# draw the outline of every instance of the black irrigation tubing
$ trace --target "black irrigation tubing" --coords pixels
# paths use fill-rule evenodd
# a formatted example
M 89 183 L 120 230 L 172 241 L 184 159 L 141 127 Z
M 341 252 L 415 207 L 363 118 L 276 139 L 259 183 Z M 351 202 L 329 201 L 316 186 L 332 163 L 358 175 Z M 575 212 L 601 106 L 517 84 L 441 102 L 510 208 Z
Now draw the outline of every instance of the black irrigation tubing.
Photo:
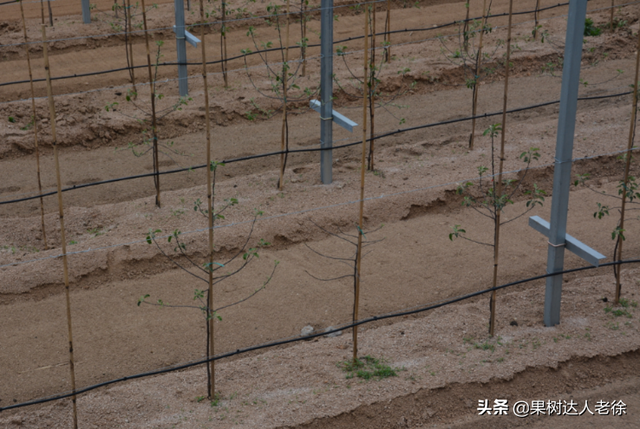
M 374 33 L 377 37 L 389 34 L 394 34 L 410 32 L 414 32 L 431 31 L 459 24 L 468 21 L 474 21 L 483 17 L 476 17 L 439 25 L 434 27 L 396 30 L 385 32 Z M 51 80 L 63 80 L 84 77 L 106 74 L 141 68 L 147 68 L 146 64 L 140 66 L 116 68 L 107 70 L 77 74 L 56 77 L 52 77 Z M 224 61 L 228 62 L 248 56 L 285 50 L 284 46 L 254 51 L 244 54 L 226 58 Z M 202 62 L 188 62 L 184 63 L 174 62 L 165 62 L 157 64 L 160 66 L 174 66 L 178 65 L 197 66 L 201 66 Z M 365 36 L 355 36 L 335 41 L 334 40 L 333 45 L 362 39 Z M 0 83 L 0 87 L 29 83 L 29 79 L 19 81 L 6 82 Z M 568 5 L 568 2 L 538 9 L 538 12 Z M 527 11 L 517 12 L 513 15 L 523 15 L 537 12 L 535 9 Z M 223 60 L 213 60 L 206 63 L 209 65 L 215 65 L 223 62 Z M 508 16 L 508 12 L 496 15 L 491 15 L 490 18 Z M 306 45 L 307 48 L 318 47 L 322 45 L 318 43 Z M 43 82 L 47 79 L 41 78 L 39 79 L 33 79 L 33 82 Z M 289 47 L 289 49 L 298 49 L 301 47 L 297 44 Z
M 164 171 L 157 173 L 147 173 L 88 183 L 65 188 L 60 191 L 64 192 L 71 191 L 94 186 L 161 175 L 171 174 L 205 168 L 206 164 L 199 165 Z M 468 121 L 474 119 L 481 119 L 501 115 L 502 111 L 497 112 L 487 113 L 479 115 L 466 117 L 399 129 L 375 136 L 365 141 L 369 142 L 382 138 L 406 132 L 422 129 Z M 280 151 L 270 152 L 226 160 L 220 161 L 226 164 L 280 155 L 287 153 L 302 153 L 341 149 L 357 145 L 362 144 L 362 140 L 328 148 L 316 148 L 296 149 L 285 151 Z M 534 105 L 511 109 L 506 112 L 510 114 L 561 103 L 559 99 Z M 36 199 L 57 194 L 57 190 L 43 194 L 11 200 L 0 201 L 0 205 L 12 204 Z M 579 97 L 578 101 L 585 101 L 612 98 L 633 94 L 631 90 L 623 93 L 589 97 Z
M 188 363 L 123 377 L 92 385 L 75 391 L 46 398 L 29 401 L 0 408 L 0 412 L 7 410 L 45 403 L 63 399 L 88 392 L 103 387 L 125 381 L 173 372 L 204 364 L 210 362 L 254 351 L 308 340 L 343 330 L 378 321 L 422 313 L 469 299 L 491 292 L 553 276 L 573 273 L 593 269 L 635 263 L 640 263 L 640 258 L 631 260 L 615 261 L 595 266 L 593 265 L 566 270 L 554 273 L 548 273 L 482 290 L 461 296 L 425 307 L 394 313 L 390 313 L 378 316 L 374 316 L 341 326 L 329 331 L 313 334 L 306 336 L 297 337 L 249 347 Z

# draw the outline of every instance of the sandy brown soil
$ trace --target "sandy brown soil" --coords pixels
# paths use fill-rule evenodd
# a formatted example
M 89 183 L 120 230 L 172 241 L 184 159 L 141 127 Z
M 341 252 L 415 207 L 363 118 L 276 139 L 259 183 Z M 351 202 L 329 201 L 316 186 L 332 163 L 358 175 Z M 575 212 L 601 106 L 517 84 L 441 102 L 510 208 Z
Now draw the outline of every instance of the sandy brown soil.
M 622 399 L 630 405 L 627 417 L 593 417 L 586 426 L 634 427 L 639 419 L 637 302 L 639 293 L 636 268 L 624 269 L 623 294 L 628 299 L 627 316 L 615 317 L 604 310 L 614 291 L 611 269 L 566 276 L 562 324 L 555 328 L 542 328 L 542 282 L 521 286 L 498 295 L 498 337 L 487 337 L 488 304 L 485 297 L 411 318 L 370 325 L 361 335 L 361 353 L 383 358 L 401 370 L 397 378 L 367 382 L 348 381 L 336 365 L 349 356 L 349 335 L 244 356 L 218 363 L 218 387 L 224 399 L 215 408 L 194 398 L 206 394 L 202 368 L 122 384 L 81 396 L 79 406 L 82 427 L 212 427 L 240 424 L 250 427 L 496 427 L 496 422 L 476 416 L 477 399 L 507 397 L 511 399 Z M 207 286 L 176 267 L 144 239 L 148 229 L 182 230 L 187 256 L 200 265 L 206 248 L 206 219 L 193 211 L 193 200 L 206 198 L 202 169 L 161 177 L 163 207 L 155 208 L 151 178 L 64 193 L 78 387 L 203 357 L 205 324 L 197 308 L 160 308 L 135 303 L 145 294 L 173 305 L 193 305 L 193 289 Z M 316 253 L 348 258 L 353 249 L 342 240 L 323 231 L 354 233 L 359 185 L 359 147 L 334 153 L 334 184 L 320 184 L 316 153 L 290 156 L 283 193 L 276 190 L 278 159 L 267 158 L 220 167 L 216 189 L 218 199 L 239 198 L 215 231 L 217 258 L 222 261 L 242 250 L 255 208 L 265 212 L 255 225 L 249 247 L 262 238 L 270 242 L 257 261 L 216 289 L 216 302 L 222 307 L 248 296 L 266 280 L 276 260 L 280 262 L 268 287 L 246 302 L 223 310 L 215 332 L 218 353 L 298 335 L 306 324 L 320 330 L 349 322 L 352 309 L 352 278 L 326 282 L 315 279 L 349 275 L 350 269 Z M 469 122 L 404 133 L 377 141 L 376 171 L 366 174 L 366 223 L 368 240 L 378 240 L 364 260 L 360 314 L 363 318 L 437 301 L 486 288 L 491 283 L 492 249 L 447 237 L 453 225 L 463 225 L 470 239 L 491 241 L 491 221 L 462 206 L 455 186 L 477 176 L 476 166 L 488 163 L 491 141 L 480 132 L 499 118 L 478 120 L 476 150 L 468 151 Z M 0 207 L 0 407 L 69 389 L 67 339 L 56 198 L 45 198 L 45 223 L 50 249 L 44 249 L 37 200 Z M 57 109 L 63 185 L 68 186 L 152 171 L 150 157 L 137 158 L 121 147 L 140 137 L 141 126 L 132 116 L 137 110 L 123 101 L 128 76 L 105 75 L 88 79 L 85 88 L 73 81 L 55 82 Z M 591 174 L 585 185 L 572 187 L 568 232 L 611 258 L 617 214 L 615 196 L 623 165 L 617 154 L 626 147 L 630 112 L 629 96 L 580 102 L 575 148 L 574 174 Z M 376 110 L 376 132 L 469 116 L 471 92 L 464 86 L 465 71 L 442 56 L 440 40 L 416 42 L 425 36 L 404 34 L 393 41 L 413 43 L 393 48 L 394 62 L 380 75 L 384 92 L 400 94 L 392 108 Z M 499 283 L 506 283 L 545 272 L 547 240 L 526 225 L 529 214 L 548 218 L 552 196 L 525 217 L 527 194 L 535 184 L 551 193 L 558 106 L 553 105 L 508 116 L 506 171 L 522 169 L 521 152 L 536 146 L 542 154 L 504 215 L 514 221 L 503 227 Z M 217 83 L 212 90 L 215 159 L 226 159 L 279 149 L 281 123 L 277 105 L 255 91 L 269 86 L 256 69 L 253 84 L 244 72 L 232 72 L 229 90 Z M 548 34 L 545 44 L 530 39 L 530 24 L 521 16 L 515 31 L 514 76 L 510 83 L 510 108 L 558 99 L 565 20 L 560 17 L 543 22 Z M 30 119 L 27 87 L 1 87 L 0 118 L 15 116 L 17 123 L 0 122 L 0 202 L 37 193 L 32 130 L 22 130 Z M 596 96 L 629 91 L 640 8 L 634 5 L 616 12 L 628 25 L 586 40 L 580 96 Z M 161 159 L 162 170 L 203 163 L 204 117 L 202 80 L 191 79 L 192 102 L 160 123 L 161 137 L 187 156 Z M 88 39 L 54 43 L 52 68 L 57 75 L 122 66 L 121 41 L 106 37 L 102 49 Z M 460 3 L 426 2 L 417 10 L 394 4 L 394 21 L 411 28 L 454 20 L 464 10 Z M 65 402 L 2 414 L 0 426 L 59 427 L 70 422 L 69 405 Z M 318 145 L 317 114 L 307 110 L 303 101 L 289 123 L 291 146 L 297 149 Z M 495 112 L 501 109 L 503 85 L 500 66 L 481 84 L 479 112 Z M 24 78 L 25 57 L 18 47 L 0 47 L 5 56 L 0 66 L 4 82 Z M 48 126 L 45 120 L 37 126 L 43 139 L 42 172 L 44 189 L 56 188 Z M 74 15 L 54 30 L 60 38 L 107 30 L 106 21 L 90 28 L 76 24 Z M 358 36 L 362 16 L 349 9 L 337 22 L 337 37 Z M 626 228 L 625 259 L 638 256 L 638 223 L 632 210 Z M 351 117 L 361 118 L 356 97 L 336 88 L 336 108 Z M 357 52 L 336 63 L 336 76 L 345 83 L 363 56 Z M 2 45 L 19 42 L 21 35 L 13 14 L 0 32 Z M 230 34 L 231 51 L 247 48 L 246 25 L 239 22 Z M 315 58 L 301 84 L 314 88 L 320 61 Z M 503 421 L 504 426 L 549 425 L 544 418 Z M 611 215 L 599 221 L 592 217 L 598 202 L 611 205 Z M 162 4 L 151 20 L 156 27 L 170 24 Z M 359 126 L 353 136 L 336 128 L 334 138 L 340 142 L 357 140 Z M 175 81 L 164 84 L 167 106 L 175 101 Z M 584 420 L 554 419 L 558 427 L 585 426 Z M 488 47 L 505 37 L 501 27 L 488 36 Z M 566 266 L 581 267 L 585 262 L 568 253 Z M 36 36 L 38 17 L 31 14 L 30 35 Z M 276 114 L 265 119 L 252 101 Z M 558 8 L 542 16 L 548 19 L 566 12 Z M 45 117 L 46 100 L 40 99 L 37 111 Z M 493 12 L 504 11 L 506 1 L 497 1 Z M 171 254 L 174 246 L 162 240 L 162 250 Z M 114 101 L 120 102 L 115 112 L 103 108 Z M 595 9 L 609 3 L 594 0 L 589 7 Z M 591 15 L 601 25 L 608 14 Z M 269 28 L 259 27 L 260 34 L 268 40 Z M 135 43 L 142 59 L 143 39 Z M 166 59 L 174 56 L 167 42 Z

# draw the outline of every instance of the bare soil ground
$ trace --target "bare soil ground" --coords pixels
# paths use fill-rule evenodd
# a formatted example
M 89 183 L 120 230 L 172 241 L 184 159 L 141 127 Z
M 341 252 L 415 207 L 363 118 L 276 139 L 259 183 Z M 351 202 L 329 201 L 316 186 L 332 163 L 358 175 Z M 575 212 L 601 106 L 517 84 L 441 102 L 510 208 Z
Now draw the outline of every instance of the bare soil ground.
M 608 311 L 614 288 L 610 267 L 566 276 L 561 326 L 542 327 L 543 281 L 520 286 L 499 293 L 497 337 L 487 337 L 488 297 L 482 297 L 410 318 L 374 323 L 361 332 L 361 355 L 380 357 L 399 370 L 397 377 L 365 382 L 349 379 L 337 365 L 350 356 L 350 334 L 235 357 L 216 364 L 221 401 L 215 406 L 195 400 L 207 391 L 203 367 L 125 383 L 82 395 L 78 403 L 82 427 L 357 427 L 548 427 L 551 418 L 555 427 L 637 427 L 640 396 L 638 389 L 638 272 L 634 267 L 624 268 L 623 294 L 628 301 L 619 318 Z M 193 305 L 193 289 L 205 287 L 173 264 L 144 239 L 149 229 L 182 230 L 187 255 L 199 263 L 206 255 L 206 219 L 193 211 L 193 200 L 206 198 L 203 169 L 161 176 L 163 208 L 155 208 L 151 177 L 64 193 L 78 387 L 201 358 L 205 351 L 204 321 L 198 309 L 135 305 L 144 294 L 174 305 Z M 334 184 L 320 184 L 316 153 L 289 155 L 284 192 L 276 190 L 279 160 L 275 157 L 227 164 L 217 172 L 217 198 L 239 198 L 216 229 L 217 257 L 222 261 L 239 252 L 251 229 L 254 208 L 265 212 L 254 225 L 251 246 L 261 237 L 271 243 L 256 262 L 215 290 L 219 307 L 241 300 L 263 284 L 277 259 L 280 263 L 268 287 L 246 302 L 221 311 L 215 334 L 218 353 L 298 335 L 306 324 L 319 331 L 351 321 L 352 280 L 326 282 L 315 279 L 346 276 L 351 270 L 313 252 L 347 258 L 352 250 L 344 241 L 323 231 L 354 233 L 359 187 L 359 146 L 334 153 Z M 398 134 L 376 141 L 376 171 L 366 173 L 366 223 L 369 240 L 378 240 L 364 260 L 360 314 L 361 318 L 419 306 L 487 288 L 491 284 L 492 249 L 448 237 L 453 225 L 462 225 L 473 240 L 491 241 L 492 222 L 463 206 L 455 186 L 478 175 L 476 168 L 491 159 L 490 139 L 481 132 L 500 118 L 478 120 L 475 151 L 467 150 L 470 124 L 465 122 Z M 38 200 L 0 206 L 0 407 L 69 390 L 65 311 L 56 198 L 44 199 L 48 249 L 43 249 Z M 124 73 L 54 81 L 63 187 L 152 171 L 150 156 L 138 158 L 122 147 L 141 138 L 135 108 L 124 101 L 129 77 Z M 612 258 L 611 233 L 618 219 L 615 196 L 623 168 L 618 152 L 626 148 L 631 108 L 629 95 L 580 102 L 576 134 L 574 174 L 590 174 L 591 179 L 571 190 L 568 233 Z M 394 35 L 393 61 L 380 75 L 383 92 L 397 95 L 393 105 L 376 111 L 377 132 L 469 116 L 471 109 L 464 68 L 451 62 L 447 49 L 456 49 L 456 39 L 439 40 L 429 33 Z M 548 219 L 552 196 L 525 217 L 527 194 L 536 185 L 551 193 L 558 106 L 553 105 L 508 115 L 506 171 L 522 169 L 521 153 L 534 146 L 542 153 L 504 214 L 512 220 L 502 231 L 500 283 L 515 281 L 545 272 L 547 240 L 526 225 L 529 214 Z M 223 88 L 218 74 L 211 89 L 215 159 L 228 159 L 280 149 L 280 105 L 261 94 L 269 88 L 254 56 L 250 80 L 240 60 L 230 63 L 230 88 Z M 532 40 L 530 14 L 516 18 L 510 109 L 559 99 L 566 7 L 543 13 L 546 42 Z M 0 202 L 36 194 L 35 160 L 27 85 L 0 86 Z M 585 39 L 581 97 L 627 92 L 632 78 L 640 8 L 633 4 L 615 12 L 625 25 Z M 81 37 L 52 44 L 52 71 L 57 76 L 124 66 L 124 42 L 117 37 L 87 38 L 110 28 L 108 15 L 92 26 L 81 26 L 74 3 L 61 1 L 54 37 Z M 476 416 L 478 399 L 518 399 L 624 400 L 628 405 L 628 416 L 507 418 Z M 204 163 L 204 98 L 201 78 L 190 78 L 191 103 L 161 121 L 160 136 L 185 155 L 161 158 L 162 170 Z M 426 27 L 464 17 L 463 3 L 423 2 L 418 9 L 394 2 L 393 21 L 402 28 Z M 21 41 L 20 24 L 13 5 L 0 32 L 0 74 L 5 82 L 25 79 L 26 60 L 21 47 L 7 46 Z M 61 427 L 70 423 L 70 404 L 63 402 L 3 413 L 0 426 Z M 289 123 L 291 149 L 309 148 L 318 145 L 318 116 L 301 101 Z M 497 47 L 493 74 L 481 83 L 478 112 L 499 112 L 502 104 L 503 84 Z M 42 177 L 45 190 L 56 189 L 49 126 L 44 118 L 37 126 L 42 139 Z M 336 38 L 360 35 L 362 15 L 346 6 L 336 22 Z M 229 32 L 229 52 L 253 47 L 245 35 L 252 21 L 237 21 Z M 358 99 L 337 87 L 335 108 L 350 117 L 361 118 Z M 363 59 L 356 51 L 336 63 L 336 78 L 346 84 Z M 639 224 L 630 210 L 624 258 L 637 257 Z M 318 52 L 310 50 L 309 73 L 299 84 L 315 90 L 319 67 Z M 153 27 L 170 27 L 169 6 L 161 4 L 150 16 Z M 177 101 L 175 80 L 163 84 L 166 107 Z M 36 41 L 40 15 L 29 9 L 29 35 Z M 597 202 L 611 205 L 611 215 L 599 221 L 593 217 Z M 170 29 L 155 35 L 166 40 L 165 60 L 174 59 Z M 486 38 L 489 52 L 506 33 L 500 26 Z M 340 143 L 357 140 L 359 126 L 353 136 L 336 128 L 334 138 Z M 263 42 L 274 36 L 272 29 L 261 24 L 257 30 Z M 144 59 L 144 39 L 136 38 L 137 65 Z M 608 11 L 589 14 L 599 26 L 607 23 Z M 33 51 L 35 76 L 42 77 L 38 46 Z M 565 265 L 578 268 L 586 263 L 568 253 Z M 219 57 L 212 28 L 209 58 Z M 175 69 L 161 68 L 160 77 L 175 79 Z M 507 1 L 496 1 L 493 13 L 505 12 Z M 39 99 L 37 112 L 46 118 L 46 99 Z M 609 5 L 609 1 L 591 1 L 590 11 Z M 319 23 L 316 16 L 310 23 L 311 44 Z M 190 61 L 199 61 L 199 50 L 189 50 Z M 161 250 L 172 254 L 174 246 L 163 241 Z M 480 15 L 478 2 L 472 2 L 472 15 Z M 505 18 L 494 18 L 491 25 L 504 26 Z M 116 112 L 103 107 L 117 101 Z M 534 0 L 517 6 L 532 9 Z M 360 41 L 345 43 L 351 51 Z

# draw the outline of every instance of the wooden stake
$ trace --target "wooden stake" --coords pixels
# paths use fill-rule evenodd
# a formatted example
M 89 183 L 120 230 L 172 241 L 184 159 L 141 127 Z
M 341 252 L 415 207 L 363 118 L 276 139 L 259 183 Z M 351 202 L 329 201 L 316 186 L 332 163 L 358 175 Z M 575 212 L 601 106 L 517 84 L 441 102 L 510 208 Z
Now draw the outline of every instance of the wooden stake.
M 367 82 L 368 78 L 369 22 L 369 7 L 366 5 L 364 36 L 364 63 L 363 86 L 363 123 L 362 144 L 361 169 L 360 199 L 359 206 L 358 241 L 356 259 L 355 285 L 354 298 L 353 323 L 358 320 L 359 299 L 361 270 L 362 248 L 363 222 L 364 198 L 366 157 L 367 119 L 367 103 L 369 95 L 369 91 Z M 353 332 L 353 362 L 357 362 L 358 352 L 358 327 L 354 325 Z
M 483 5 L 483 11 L 480 37 L 475 69 L 476 76 L 474 76 L 475 83 L 474 85 L 472 105 L 472 129 L 469 142 L 469 149 L 474 150 L 474 144 L 476 121 L 478 93 L 479 89 L 479 73 L 482 60 L 483 37 L 484 33 L 484 29 L 488 20 L 488 16 L 486 4 L 488 0 L 484 0 Z
M 638 105 L 638 82 L 640 78 L 640 31 L 638 34 L 638 41 L 636 55 L 636 61 L 635 78 L 633 86 L 634 90 L 633 97 L 633 105 L 627 150 L 626 155 L 625 169 L 623 182 L 625 185 L 624 189 L 628 188 L 630 167 L 632 155 L 631 153 L 635 136 Z M 621 293 L 621 285 L 620 281 L 621 273 L 621 265 L 617 265 L 616 274 L 615 305 L 618 305 Z M 622 202 L 620 223 L 619 227 L 622 232 L 624 229 L 625 213 L 627 192 L 622 193 Z M 617 255 L 614 255 L 617 262 L 622 260 L 623 241 L 619 236 L 619 244 L 617 248 Z
M 147 58 L 148 72 L 149 78 L 150 96 L 152 112 L 152 128 L 153 150 L 154 183 L 156 190 L 156 205 L 159 209 L 161 206 L 160 193 L 158 144 L 157 131 L 157 121 L 155 103 L 155 83 L 153 75 L 151 62 L 149 40 L 149 34 L 147 25 L 145 0 L 141 0 L 143 21 L 145 35 L 145 39 Z
M 285 56 L 283 66 L 283 74 L 282 78 L 283 84 L 283 94 L 284 98 L 281 137 L 281 146 L 280 167 L 280 177 L 278 185 L 279 190 L 282 191 L 284 183 L 285 157 L 285 151 L 288 147 L 286 140 L 288 139 L 287 107 L 287 96 L 288 74 L 289 45 L 290 13 L 290 1 L 287 0 L 286 5 L 286 26 L 285 49 Z
M 213 231 L 214 220 L 212 167 L 211 150 L 211 128 L 209 104 L 208 84 L 207 77 L 205 31 L 205 17 L 203 0 L 199 0 L 200 12 L 202 75 L 204 86 L 205 115 L 206 129 L 206 156 L 207 162 L 206 175 L 208 207 L 208 261 L 209 265 L 208 274 L 208 315 L 208 357 L 215 356 L 214 337 L 214 323 L 215 317 L 211 313 L 213 310 L 213 277 L 214 241 L 214 229 Z M 208 395 L 211 400 L 215 400 L 215 362 L 211 360 L 208 364 Z
M 513 6 L 513 0 L 509 0 L 509 17 L 508 26 L 507 49 L 505 67 L 505 77 L 502 120 L 502 126 L 500 150 L 498 174 L 494 198 L 502 198 L 502 188 L 503 164 L 505 157 L 504 153 L 507 115 L 508 88 L 510 69 L 511 41 Z M 497 281 L 499 257 L 499 249 L 500 227 L 501 213 L 502 207 L 495 207 L 494 265 L 493 272 L 493 287 L 497 287 Z M 491 295 L 490 308 L 491 312 L 490 323 L 490 334 L 493 338 L 495 331 L 496 307 L 496 298 L 497 292 L 494 290 Z
M 35 102 L 35 94 L 33 82 L 33 78 L 27 34 L 24 12 L 22 1 L 20 1 L 20 7 L 26 55 L 27 59 L 31 94 L 32 115 L 33 119 L 34 141 L 36 160 L 37 179 L 39 194 L 42 195 L 42 191 L 40 165 L 39 153 L 38 134 L 38 120 Z M 41 224 L 41 228 L 43 236 L 44 250 L 48 249 L 46 234 L 44 215 L 43 197 L 40 197 Z
M 69 356 L 69 361 L 72 391 L 73 419 L 73 428 L 77 429 L 78 425 L 77 415 L 75 371 L 71 313 L 70 306 L 70 293 L 67 256 L 66 247 L 66 239 L 64 221 L 64 210 L 62 197 L 61 180 L 57 146 L 56 123 L 56 116 L 52 89 L 48 53 L 48 45 L 45 25 L 41 26 L 43 45 L 44 64 L 46 74 L 47 90 L 50 114 L 50 118 L 52 138 L 52 143 L 54 151 L 54 158 L 56 173 L 57 190 L 59 213 L 59 219 L 61 231 L 61 237 L 63 264 L 63 271 L 65 287 L 66 305 L 68 332 Z
M 221 45 L 221 67 L 223 75 L 225 87 L 228 87 L 227 66 L 226 61 L 227 55 L 226 32 L 226 28 L 225 24 L 226 18 L 226 4 L 225 0 L 220 0 L 222 1 L 221 6 L 222 18 L 221 37 L 220 41 Z

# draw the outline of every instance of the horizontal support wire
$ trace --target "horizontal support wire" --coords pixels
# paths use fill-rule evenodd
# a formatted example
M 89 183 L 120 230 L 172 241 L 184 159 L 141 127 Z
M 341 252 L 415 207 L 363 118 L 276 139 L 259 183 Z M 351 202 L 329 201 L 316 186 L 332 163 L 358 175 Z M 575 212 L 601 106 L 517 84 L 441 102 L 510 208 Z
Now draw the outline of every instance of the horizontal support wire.
M 161 27 L 145 30 L 139 30 L 128 32 L 103 33 L 91 35 L 66 38 L 52 39 L 48 39 L 49 43 L 61 41 L 77 40 L 109 37 L 123 35 L 137 35 L 147 33 L 151 33 L 169 30 L 173 31 L 173 26 L 168 27 Z M 277 14 L 259 15 L 242 18 L 227 19 L 224 21 L 207 21 L 203 23 L 186 24 L 185 27 L 190 28 L 194 28 L 203 25 L 205 26 L 224 25 L 228 26 L 233 23 L 245 21 L 256 20 L 278 17 L 283 17 L 287 15 L 286 13 Z M 366 5 L 378 3 L 386 3 L 386 0 L 373 0 L 371 1 L 334 6 L 331 9 L 338 9 L 360 5 Z M 24 46 L 25 42 L 20 43 L 0 45 L 0 48 L 7 47 Z M 323 10 L 321 7 L 313 9 L 307 9 L 304 13 L 309 14 Z M 41 41 L 26 42 L 26 44 L 31 45 L 41 44 Z M 298 15 L 302 12 L 296 11 L 288 15 Z
M 222 359 L 255 351 L 312 339 L 331 334 L 343 330 L 383 320 L 418 314 L 463 301 L 495 291 L 557 275 L 561 275 L 601 268 L 636 263 L 640 263 L 640 259 L 617 261 L 602 264 L 598 267 L 592 265 L 588 266 L 565 270 L 561 272 L 548 273 L 486 289 L 460 296 L 434 304 L 419 308 L 384 314 L 363 319 L 325 331 L 305 336 L 291 337 L 264 344 L 252 346 L 187 363 L 114 379 L 82 388 L 74 391 L 12 405 L 0 408 L 0 412 L 13 409 L 55 401 L 82 394 L 96 389 L 125 381 L 158 375 L 186 369 Z
M 410 32 L 415 32 L 432 31 L 460 24 L 469 21 L 481 19 L 483 17 L 475 17 L 436 26 L 406 29 L 375 33 L 376 36 L 381 36 L 389 34 L 396 34 Z M 136 69 L 147 68 L 146 64 L 137 66 L 117 68 L 93 72 L 62 76 L 52 77 L 51 80 L 62 80 L 106 74 Z M 253 51 L 244 54 L 226 58 L 225 60 L 217 60 L 207 61 L 206 64 L 213 65 L 240 59 L 246 56 L 258 55 L 262 53 L 266 53 L 280 51 L 287 49 L 301 49 L 299 45 L 296 44 L 288 47 L 278 47 Z M 188 62 L 184 63 L 174 62 L 165 62 L 157 64 L 160 66 L 174 66 L 178 65 L 197 66 L 201 66 L 202 62 Z M 355 36 L 335 41 L 334 40 L 333 45 L 362 39 L 365 36 Z M 0 83 L 0 87 L 29 83 L 29 80 L 5 82 Z M 538 9 L 537 12 L 567 6 L 569 2 Z M 522 15 L 535 13 L 536 9 L 514 13 L 514 15 Z M 503 14 L 491 15 L 488 18 L 494 18 L 508 16 L 508 12 Z M 309 44 L 305 48 L 319 47 L 322 45 L 321 44 Z M 33 82 L 45 82 L 44 78 L 34 79 Z M 19 46 L 25 43 L 12 45 L 0 45 L 0 49 L 3 46 Z M 43 42 L 35 41 L 27 44 L 40 44 Z M 383 47 L 383 49 L 403 44 L 392 45 Z M 59 39 L 60 41 L 64 40 L 79 39 L 77 38 Z M 628 5 L 638 3 L 639 1 L 628 3 Z M 625 5 L 619 5 L 615 7 L 620 7 Z M 197 24 L 200 25 L 210 25 L 208 24 Z M 603 11 L 608 8 L 602 8 Z
M 364 202 L 372 201 L 436 189 L 441 187 L 452 186 L 466 182 L 479 181 L 481 177 L 448 182 L 410 190 L 397 192 L 364 198 Z M 266 221 L 284 217 L 309 213 L 359 203 L 359 199 L 324 206 L 316 207 L 275 215 L 257 218 L 256 222 Z M 71 255 L 87 253 L 119 247 L 137 244 L 147 243 L 146 239 L 142 239 L 125 243 L 121 243 L 95 248 L 72 252 L 66 252 L 67 256 Z M 61 254 L 46 257 L 0 265 L 1 268 L 16 266 L 58 258 L 64 256 Z M 616 155 L 629 152 L 625 149 L 618 151 L 572 159 L 575 162 L 606 156 Z M 246 221 L 236 222 L 225 225 L 214 226 L 214 229 L 228 228 L 252 223 L 255 220 L 248 220 Z M 208 231 L 209 227 L 180 233 L 183 236 Z M 503 175 L 516 174 L 527 169 L 519 169 L 503 172 Z M 541 165 L 535 168 L 542 168 L 554 166 L 554 163 L 550 163 Z M 486 179 L 497 177 L 499 174 L 481 176 Z M 161 239 L 168 238 L 172 234 L 161 236 L 155 236 Z M 632 151 L 640 149 L 633 147 Z
M 0 2 L 0 6 L 14 4 L 16 5 L 20 3 L 20 0 L 10 0 L 12 1 Z M 22 1 L 22 4 L 39 3 L 41 3 L 42 0 L 35 0 L 31 1 Z M 43 0 L 46 3 L 51 3 L 57 1 L 55 0 Z
M 147 66 L 140 65 L 140 66 L 118 68 L 109 70 L 57 77 L 52 77 L 52 80 L 68 79 L 130 70 L 140 68 L 146 68 Z M 59 94 L 56 96 L 75 95 L 106 91 L 114 89 L 121 89 L 128 88 L 129 84 L 108 88 L 98 88 L 86 91 L 80 91 L 72 93 Z M 389 45 L 388 47 L 404 46 L 442 38 L 455 37 L 455 35 L 448 36 L 440 36 Z M 245 54 L 227 58 L 226 61 L 229 61 L 242 58 L 246 55 L 251 55 L 266 52 L 279 51 L 285 48 L 271 48 L 264 50 L 252 51 L 251 54 Z M 259 69 L 269 65 L 263 65 L 238 68 L 240 69 L 227 70 L 227 73 L 240 72 L 245 72 L 247 69 L 252 70 Z M 201 63 L 191 63 L 166 62 L 157 64 L 158 66 L 175 65 L 201 65 Z M 29 83 L 28 80 L 0 83 L 0 86 Z M 156 80 L 156 84 L 163 83 L 176 82 L 180 80 L 178 77 L 171 79 Z M 23 99 L 0 102 L 0 105 L 31 100 L 29 99 Z M 412 31 L 426 31 L 434 28 L 424 28 L 418 29 L 396 30 L 399 32 Z M 361 52 L 361 49 L 347 52 L 341 55 L 352 55 Z M 615 6 L 619 7 L 636 4 L 640 3 L 640 0 L 635 0 L 637 1 Z M 539 20 L 539 22 L 567 16 L 565 14 L 554 17 Z M 207 76 L 221 75 L 223 72 L 208 72 Z M 202 77 L 199 73 L 198 75 L 188 76 L 187 79 L 197 79 Z M 209 64 L 217 64 L 222 63 L 222 60 L 214 60 L 206 63 Z M 322 58 L 320 56 L 306 58 L 307 62 L 313 60 Z M 534 21 L 526 21 L 521 23 L 512 25 L 515 26 L 525 25 Z M 348 38 L 333 43 L 341 43 L 356 39 Z M 593 10 L 592 12 L 610 9 L 612 7 L 607 7 Z M 137 85 L 144 86 L 148 86 L 149 82 L 142 82 Z M 290 60 L 289 63 L 295 63 L 300 62 L 303 60 Z M 283 63 L 268 63 L 271 65 L 280 65 Z M 298 48 L 298 44 L 289 48 L 291 49 Z M 34 82 L 44 81 L 44 79 L 36 79 Z M 47 97 L 35 97 L 35 99 L 43 99 Z M 563 3 L 551 8 L 566 5 Z M 385 50 L 386 47 L 373 48 Z M 377 35 L 386 34 L 387 33 L 376 33 Z M 444 26 L 456 24 L 451 24 L 444 24 Z M 308 45 L 311 46 L 321 46 L 319 45 Z
M 62 192 L 66 192 L 100 185 L 138 179 L 148 177 L 178 173 L 204 168 L 207 164 L 201 164 L 172 170 L 162 171 L 158 173 L 147 173 L 76 185 L 62 189 Z M 487 118 L 501 115 L 502 111 L 494 112 L 443 121 L 399 129 L 381 134 L 365 140 L 368 142 L 406 132 L 469 121 L 475 119 Z M 280 155 L 288 153 L 301 153 L 343 149 L 363 143 L 361 140 L 327 148 L 317 148 L 291 149 L 287 151 L 276 151 L 219 161 L 226 164 Z M 58 191 L 53 191 L 45 193 L 17 199 L 0 201 L 0 205 L 14 204 L 49 196 L 55 195 Z M 509 114 L 548 106 L 560 103 L 560 99 L 528 106 L 507 110 Z M 621 93 L 606 95 L 587 97 L 581 97 L 577 100 L 582 101 L 596 100 L 619 97 L 632 94 L 632 90 Z

